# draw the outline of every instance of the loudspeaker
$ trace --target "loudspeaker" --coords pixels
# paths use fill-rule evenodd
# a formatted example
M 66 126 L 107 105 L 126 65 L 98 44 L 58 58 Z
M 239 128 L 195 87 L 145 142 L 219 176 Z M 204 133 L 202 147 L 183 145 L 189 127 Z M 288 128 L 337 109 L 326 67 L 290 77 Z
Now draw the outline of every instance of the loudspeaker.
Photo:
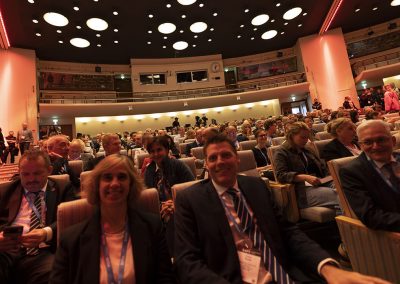
M 281 51 L 277 52 L 277 57 L 282 57 L 283 56 L 283 52 L 279 52 Z
M 96 72 L 100 73 L 101 71 L 101 67 L 100 66 L 96 66 L 95 68 L 95 72 Z

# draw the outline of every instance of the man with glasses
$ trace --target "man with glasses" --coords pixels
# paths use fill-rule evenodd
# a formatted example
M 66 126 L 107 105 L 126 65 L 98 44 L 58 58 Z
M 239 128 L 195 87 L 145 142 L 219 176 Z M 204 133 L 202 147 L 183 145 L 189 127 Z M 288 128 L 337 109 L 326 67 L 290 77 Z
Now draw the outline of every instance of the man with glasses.
M 348 164 L 340 172 L 340 176 L 345 193 L 352 209 L 360 220 L 368 227 L 375 229 L 400 232 L 400 155 L 393 152 L 397 140 L 390 134 L 390 125 L 380 120 L 371 120 L 361 124 L 357 129 L 357 133 L 360 145 L 363 153 Z

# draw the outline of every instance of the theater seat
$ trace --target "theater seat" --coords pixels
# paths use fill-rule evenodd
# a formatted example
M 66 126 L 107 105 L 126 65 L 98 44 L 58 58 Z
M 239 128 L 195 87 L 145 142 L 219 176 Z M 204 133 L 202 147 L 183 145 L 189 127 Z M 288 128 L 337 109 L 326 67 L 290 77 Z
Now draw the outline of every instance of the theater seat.
M 81 160 L 71 160 L 73 161 L 68 161 L 68 165 L 74 173 L 76 177 L 79 177 L 81 173 L 83 170 L 83 161 Z
M 186 157 L 188 158 L 180 158 L 179 160 L 186 164 L 192 172 L 194 177 L 196 178 L 197 175 L 196 172 L 195 158 L 191 157 Z
M 323 132 L 318 132 L 315 134 L 315 138 L 318 140 L 322 140 L 333 139 L 333 136 L 329 133 L 325 131 L 321 131 Z
M 238 174 L 240 174 L 248 176 L 253 176 L 260 177 L 260 173 L 257 169 L 257 165 L 252 151 L 250 150 L 246 150 L 242 151 L 237 152 L 239 160 L 240 160 L 239 165 Z
M 254 148 L 257 145 L 257 141 L 255 140 L 247 140 L 249 141 L 245 141 L 239 142 L 240 148 L 240 150 L 250 150 Z

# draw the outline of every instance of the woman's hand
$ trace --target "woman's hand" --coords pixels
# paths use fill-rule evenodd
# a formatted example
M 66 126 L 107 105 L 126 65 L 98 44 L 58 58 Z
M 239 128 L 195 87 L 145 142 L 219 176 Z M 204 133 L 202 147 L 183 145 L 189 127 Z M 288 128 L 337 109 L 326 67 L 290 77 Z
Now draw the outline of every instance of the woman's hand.
M 164 219 L 167 217 L 171 216 L 174 212 L 174 205 L 172 200 L 168 200 L 164 202 L 162 202 L 161 207 L 161 212 L 160 210 L 161 216 L 161 218 Z
M 317 186 L 321 184 L 321 182 L 319 178 L 314 176 L 308 175 L 306 175 L 305 180 L 307 182 L 313 186 Z

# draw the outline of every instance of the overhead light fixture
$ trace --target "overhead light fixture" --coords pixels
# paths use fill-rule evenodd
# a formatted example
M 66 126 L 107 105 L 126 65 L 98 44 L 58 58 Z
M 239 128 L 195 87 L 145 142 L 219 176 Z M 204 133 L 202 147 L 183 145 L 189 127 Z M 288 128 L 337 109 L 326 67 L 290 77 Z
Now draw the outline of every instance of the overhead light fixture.
M 288 25 L 288 22 L 285 22 L 284 25 Z
M 212 41 L 211 37 L 209 40 L 208 38 L 208 42 L 211 42 Z
M 34 0 L 28 0 L 29 3 L 34 4 Z
M 356 13 L 360 11 L 361 9 L 360 8 L 356 8 L 354 12 Z
M 62 44 L 64 42 L 61 40 L 59 40 L 58 43 Z
M 291 20 L 297 17 L 302 11 L 303 10 L 299 7 L 294 7 L 296 8 L 293 8 L 285 12 L 283 16 L 283 19 L 287 20 Z
M 249 109 L 253 108 L 254 107 L 254 103 L 248 103 L 244 105 L 246 106 L 245 107 Z
M 198 35 L 194 35 L 194 38 L 198 38 Z
M 105 20 L 98 18 L 91 18 L 86 21 L 87 26 L 93 30 L 98 31 L 102 31 L 107 29 L 108 28 L 108 24 Z
M 161 48 L 165 49 L 167 47 L 165 45 Z
M 218 113 L 222 112 L 224 109 L 223 107 L 216 107 L 215 109 L 214 107 L 214 111 Z
M 175 112 L 171 112 L 167 113 L 167 116 L 172 117 L 176 117 L 177 115 L 177 113 Z
M 153 18 L 155 16 L 153 14 L 149 14 L 148 16 L 149 18 Z
M 196 47 L 196 44 L 193 44 L 192 47 Z
M 56 32 L 60 34 L 61 33 L 63 32 L 60 30 L 56 30 Z
M 177 0 L 179 4 L 180 3 L 182 5 L 191 5 L 195 3 L 197 1 L 195 0 Z
M 204 7 L 204 5 L 205 4 L 201 3 L 199 5 L 200 8 Z
M 214 31 L 214 28 L 210 28 L 210 31 Z
M 114 10 L 116 11 L 113 11 L 113 15 L 115 15 L 115 16 L 119 14 L 118 11 Z
M 237 35 L 237 38 L 241 38 L 241 35 Z
M 116 119 L 121 122 L 122 122 L 126 120 L 127 120 L 127 116 L 117 116 Z
M 147 44 L 150 45 L 151 45 L 151 41 L 148 41 Z
M 96 37 L 101 37 L 101 35 L 100 34 L 96 34 Z
M 89 46 L 90 46 L 90 42 L 88 40 L 81 38 L 72 38 L 70 41 L 71 45 L 72 45 L 79 48 L 85 48 Z
M 77 25 L 76 27 L 77 29 L 81 29 L 81 26 Z
M 250 11 L 247 7 L 244 11 L 246 13 L 248 13 Z
M 184 41 L 177 41 L 179 42 L 175 42 L 173 45 L 173 48 L 176 50 L 183 50 L 187 48 L 188 47 L 188 43 Z
M 271 19 L 270 23 L 271 21 L 271 23 L 275 22 L 275 19 Z
M 184 18 L 182 19 L 186 18 L 186 15 L 182 14 L 184 15 L 181 15 L 181 18 Z
M 74 6 L 73 8 L 75 11 L 79 11 L 79 7 L 78 6 Z
M 374 11 L 375 11 L 379 8 L 377 7 L 376 6 L 371 9 Z
M 298 24 L 298 27 L 301 27 L 302 25 L 303 24 Z
M 184 31 L 182 30 L 180 30 L 180 33 L 184 33 Z
M 306 16 L 307 14 L 307 12 L 305 12 L 301 15 Z
M 282 30 L 281 35 L 285 34 L 284 30 L 283 32 Z
M 268 21 L 269 20 L 269 16 L 266 14 L 261 14 L 253 18 L 251 22 L 253 24 L 251 25 L 257 26 L 262 25 Z
M 217 16 L 218 14 L 219 13 L 215 12 L 214 11 L 213 16 Z
M 172 5 L 168 3 L 166 6 L 167 8 L 171 8 Z
M 78 121 L 82 123 L 88 123 L 90 120 L 90 118 L 77 118 Z
M 34 34 L 37 36 L 40 37 L 41 35 L 42 34 L 38 32 Z
M 163 23 L 158 26 L 158 30 L 160 33 L 167 34 L 173 33 L 176 29 L 176 26 L 172 23 Z
M 278 2 L 277 4 L 276 2 L 276 7 L 278 7 L 282 4 Z
M 190 27 L 190 30 L 194 33 L 200 33 L 206 30 L 207 28 L 207 24 L 203 22 L 195 22 L 197 23 L 193 23 Z
M 68 19 L 63 15 L 58 13 L 52 12 L 48 12 L 43 15 L 44 20 L 51 25 L 60 27 L 65 26 L 69 23 Z
M 229 110 L 230 109 L 234 111 L 235 111 L 240 108 L 239 107 L 238 105 L 231 105 L 233 106 L 229 106 Z
M 117 44 L 120 42 L 118 40 L 114 40 L 114 43 Z
M 134 115 L 134 119 L 139 120 L 139 121 L 145 118 L 145 116 L 143 115 Z
M 243 23 L 241 26 L 240 24 L 240 28 L 243 28 L 244 27 Z
M 158 119 L 161 117 L 161 114 L 157 113 L 155 114 L 151 114 L 150 116 L 155 119 L 157 120 Z
M 198 111 L 200 112 L 198 113 L 205 114 L 209 112 L 209 110 L 207 109 L 202 109 Z
M 193 111 L 184 111 L 183 114 L 187 116 L 191 116 L 189 115 L 193 114 Z
M 38 20 L 37 19 L 33 19 L 32 22 L 36 24 L 38 23 Z
M 271 39 L 272 38 L 276 36 L 278 32 L 275 30 L 270 30 L 262 34 L 261 38 L 265 40 Z
M 96 119 L 100 122 L 104 123 L 108 121 L 109 121 L 109 117 L 99 117 Z
M 400 0 L 393 0 L 390 5 L 393 6 L 399 6 L 400 4 Z
M 114 30 L 114 32 L 118 32 L 119 31 L 116 27 Z
M 252 37 L 251 36 L 251 40 L 254 40 L 256 38 Z
M 97 47 L 101 47 L 101 44 L 97 44 Z
M 167 39 L 169 37 L 165 36 L 164 35 L 163 39 Z

